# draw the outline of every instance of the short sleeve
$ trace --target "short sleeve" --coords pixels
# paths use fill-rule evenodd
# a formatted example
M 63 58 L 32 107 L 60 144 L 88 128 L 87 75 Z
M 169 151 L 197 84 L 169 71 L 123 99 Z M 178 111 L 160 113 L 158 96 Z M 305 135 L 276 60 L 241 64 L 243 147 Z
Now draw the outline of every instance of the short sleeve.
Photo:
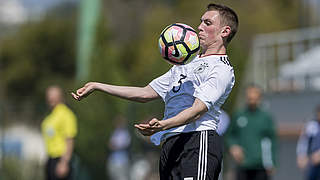
M 157 94 L 164 100 L 169 87 L 171 75 L 171 68 L 170 70 L 161 76 L 155 79 L 148 84 L 157 92 Z
M 64 133 L 65 137 L 70 138 L 74 138 L 77 134 L 77 121 L 76 117 L 72 111 L 70 110 L 69 110 L 64 113 Z
M 197 88 L 196 88 L 194 96 L 199 99 L 204 103 L 205 103 L 209 111 L 210 110 L 214 107 L 214 105 L 224 94 L 228 95 L 230 92 L 233 86 L 234 82 L 234 77 L 233 70 L 231 67 L 224 64 L 218 64 L 208 73 L 208 77 L 207 80 L 203 83 Z

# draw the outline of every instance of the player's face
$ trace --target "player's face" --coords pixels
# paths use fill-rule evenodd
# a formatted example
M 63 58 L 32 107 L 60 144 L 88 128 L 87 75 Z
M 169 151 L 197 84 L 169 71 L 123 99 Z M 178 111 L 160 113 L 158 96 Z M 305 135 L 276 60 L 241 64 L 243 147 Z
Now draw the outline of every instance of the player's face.
M 246 92 L 247 99 L 247 103 L 249 107 L 254 108 L 256 108 L 260 103 L 261 93 L 260 89 L 253 87 L 249 88 L 248 88 Z
M 56 106 L 57 104 L 61 103 L 61 93 L 59 89 L 55 88 L 49 88 L 47 91 L 46 96 L 48 105 L 52 108 Z
M 218 11 L 206 11 L 202 17 L 201 18 L 201 22 L 199 26 L 198 25 L 199 34 L 200 44 L 202 48 L 206 49 L 211 46 L 213 46 L 218 43 L 222 43 L 221 35 L 221 31 L 222 29 L 220 25 L 220 16 Z

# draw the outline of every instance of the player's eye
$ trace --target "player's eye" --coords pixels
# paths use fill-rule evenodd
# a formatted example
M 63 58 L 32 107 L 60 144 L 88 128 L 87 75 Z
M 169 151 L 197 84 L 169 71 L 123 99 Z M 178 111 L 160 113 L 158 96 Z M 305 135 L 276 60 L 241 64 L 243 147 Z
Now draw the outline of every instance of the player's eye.
M 210 21 L 206 20 L 203 22 L 208 26 L 212 24 Z

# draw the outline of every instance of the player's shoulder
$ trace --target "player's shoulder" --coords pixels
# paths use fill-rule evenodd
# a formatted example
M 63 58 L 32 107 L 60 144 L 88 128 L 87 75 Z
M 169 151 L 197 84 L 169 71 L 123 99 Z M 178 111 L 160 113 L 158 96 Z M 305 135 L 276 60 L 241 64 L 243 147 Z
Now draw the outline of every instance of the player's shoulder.
M 305 130 L 307 134 L 312 135 L 314 135 L 318 133 L 320 129 L 319 124 L 316 120 L 311 120 L 307 122 L 305 126 Z
M 65 104 L 62 103 L 57 105 L 57 109 L 60 111 L 71 111 L 69 107 Z
M 202 56 L 200 55 L 196 57 L 192 62 L 193 65 L 191 66 L 198 66 L 200 65 L 201 67 L 203 66 L 211 70 L 216 68 L 223 69 L 229 72 L 233 70 L 233 68 L 231 64 L 227 55 L 214 55 Z
M 315 120 L 311 120 L 307 121 L 307 122 L 305 126 L 307 129 L 310 128 L 318 127 L 319 125 L 319 123 Z
M 59 114 L 66 115 L 70 115 L 75 116 L 74 112 L 69 108 L 71 107 L 69 107 L 65 104 L 59 104 L 57 108 Z
M 241 116 L 246 116 L 247 111 L 246 108 L 240 108 L 242 109 L 238 109 L 231 113 L 233 114 L 231 116 L 234 118 Z
M 227 66 L 232 67 L 232 65 L 230 61 L 228 56 L 225 54 L 210 54 L 206 55 L 201 55 L 197 56 L 198 61 L 199 60 L 204 61 L 212 65 L 223 65 Z
M 256 109 L 258 110 L 256 110 L 258 114 L 261 114 L 259 115 L 265 118 L 263 119 L 269 119 L 267 120 L 272 119 L 273 119 L 273 117 L 272 113 L 271 113 L 269 108 L 263 105 L 261 105 Z

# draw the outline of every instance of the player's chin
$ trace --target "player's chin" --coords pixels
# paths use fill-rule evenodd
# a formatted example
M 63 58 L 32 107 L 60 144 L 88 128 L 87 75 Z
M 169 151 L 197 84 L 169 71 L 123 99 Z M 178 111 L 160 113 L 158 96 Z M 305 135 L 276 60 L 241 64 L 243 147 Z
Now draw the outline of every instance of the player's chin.
M 202 48 L 206 46 L 205 44 L 205 40 L 200 38 L 199 41 L 201 49 Z
M 206 46 L 204 42 L 202 42 L 202 44 L 200 40 L 200 44 L 201 49 L 206 49 L 207 46 Z

